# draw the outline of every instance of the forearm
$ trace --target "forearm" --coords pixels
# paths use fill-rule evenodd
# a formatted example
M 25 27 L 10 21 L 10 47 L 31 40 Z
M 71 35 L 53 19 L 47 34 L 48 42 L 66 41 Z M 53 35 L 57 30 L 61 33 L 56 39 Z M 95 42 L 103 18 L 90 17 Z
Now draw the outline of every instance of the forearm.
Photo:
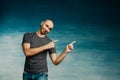
M 53 58 L 54 60 L 54 64 L 57 65 L 62 62 L 66 55 L 73 49 L 73 45 L 72 44 L 68 44 L 70 45 L 67 45 L 64 51 L 58 56 L 55 57 L 57 58 Z
M 62 62 L 65 57 L 67 54 L 66 50 L 65 52 L 64 50 L 56 59 L 54 63 L 56 65 L 57 65 Z
M 42 47 L 32 48 L 24 49 L 25 56 L 27 57 L 35 55 L 41 52 L 42 52 L 48 48 L 45 46 L 40 46 Z
M 40 53 L 41 52 L 42 52 L 49 49 L 54 48 L 54 44 L 55 43 L 51 42 L 47 44 L 36 48 L 30 48 L 31 44 L 27 43 L 24 43 L 22 47 L 23 47 L 23 50 L 26 57 L 35 55 Z
M 73 42 L 66 46 L 66 47 L 62 53 L 58 56 L 54 53 L 49 55 L 51 56 L 50 57 L 52 61 L 55 65 L 57 65 L 62 62 L 66 55 L 70 52 L 71 52 L 72 49 L 73 51 L 73 45 L 75 42 L 74 40 Z

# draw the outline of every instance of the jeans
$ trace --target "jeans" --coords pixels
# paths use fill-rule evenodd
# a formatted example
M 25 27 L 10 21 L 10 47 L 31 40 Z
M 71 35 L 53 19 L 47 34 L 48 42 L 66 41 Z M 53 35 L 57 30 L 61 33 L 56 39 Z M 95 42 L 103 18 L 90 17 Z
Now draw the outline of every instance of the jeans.
M 48 80 L 48 76 L 47 72 L 39 73 L 34 73 L 24 72 L 23 75 L 23 80 Z

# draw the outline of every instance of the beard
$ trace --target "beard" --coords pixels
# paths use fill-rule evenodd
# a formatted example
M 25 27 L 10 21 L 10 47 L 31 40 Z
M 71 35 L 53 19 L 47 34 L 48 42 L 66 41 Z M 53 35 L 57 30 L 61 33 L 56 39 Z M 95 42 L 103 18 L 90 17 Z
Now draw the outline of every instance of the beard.
M 42 29 L 41 32 L 42 35 L 46 35 L 48 32 L 44 29 Z

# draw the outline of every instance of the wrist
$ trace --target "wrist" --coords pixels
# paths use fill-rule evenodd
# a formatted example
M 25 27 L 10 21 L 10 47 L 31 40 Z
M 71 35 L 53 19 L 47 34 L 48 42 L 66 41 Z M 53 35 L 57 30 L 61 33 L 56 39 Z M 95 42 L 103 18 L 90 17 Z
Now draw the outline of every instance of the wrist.
M 44 50 L 48 49 L 48 46 L 46 45 L 44 46 L 43 47 Z

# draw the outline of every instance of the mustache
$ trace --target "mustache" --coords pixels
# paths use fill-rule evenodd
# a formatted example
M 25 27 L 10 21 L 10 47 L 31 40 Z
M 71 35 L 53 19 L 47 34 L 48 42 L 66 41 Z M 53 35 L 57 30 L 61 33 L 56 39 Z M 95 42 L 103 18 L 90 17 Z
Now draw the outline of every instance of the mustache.
M 48 32 L 44 29 L 43 28 L 42 34 L 47 34 Z

